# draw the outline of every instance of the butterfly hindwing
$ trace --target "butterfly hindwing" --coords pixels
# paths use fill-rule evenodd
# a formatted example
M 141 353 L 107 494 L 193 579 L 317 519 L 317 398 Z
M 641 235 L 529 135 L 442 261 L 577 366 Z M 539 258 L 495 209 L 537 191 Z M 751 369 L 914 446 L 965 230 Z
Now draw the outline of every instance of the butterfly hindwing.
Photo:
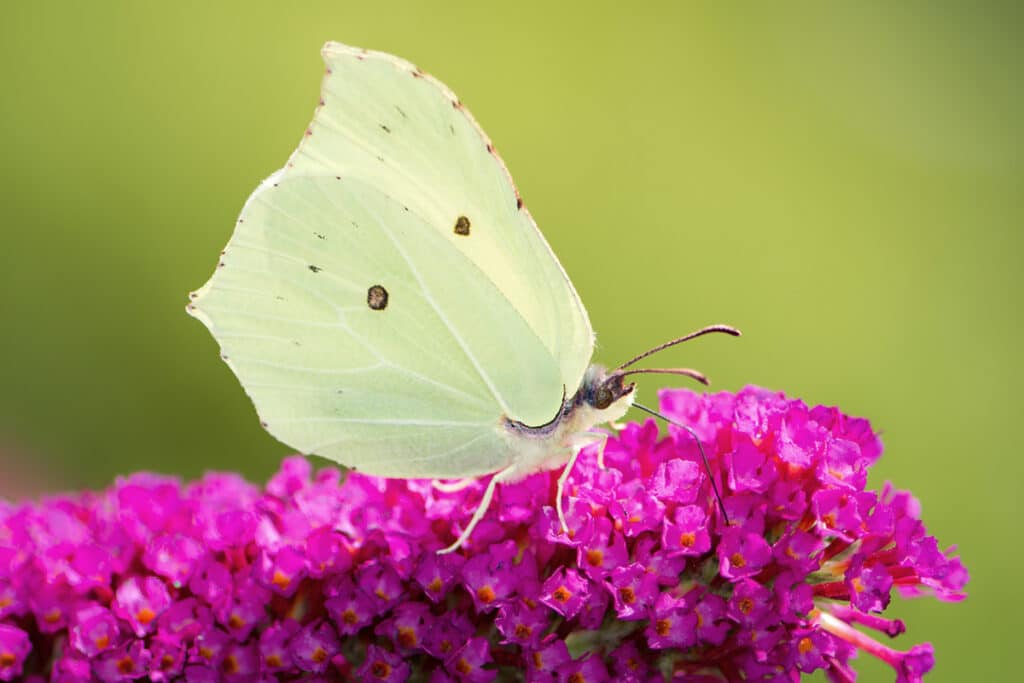
M 535 334 L 475 265 L 414 213 L 364 182 L 331 177 L 291 175 L 264 185 L 249 201 L 212 281 L 199 292 L 193 306 L 223 346 L 221 350 L 255 404 L 269 432 L 303 452 L 314 453 L 381 475 L 450 477 L 491 472 L 505 464 L 509 453 L 496 428 L 510 405 L 543 405 L 535 415 L 546 420 L 556 413 L 563 395 L 556 363 Z M 537 390 L 556 401 L 534 402 Z

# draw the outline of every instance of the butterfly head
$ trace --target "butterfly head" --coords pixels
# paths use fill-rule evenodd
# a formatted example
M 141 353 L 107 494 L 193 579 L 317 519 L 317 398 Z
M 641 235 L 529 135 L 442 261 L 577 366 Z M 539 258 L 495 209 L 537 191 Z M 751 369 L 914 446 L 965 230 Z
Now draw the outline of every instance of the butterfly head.
M 626 411 L 633 401 L 635 384 L 631 382 L 626 382 L 623 375 L 616 373 L 608 373 L 604 367 L 597 365 L 592 365 L 587 371 L 577 396 L 577 400 L 602 415 L 603 421 L 613 421 L 620 418 Z

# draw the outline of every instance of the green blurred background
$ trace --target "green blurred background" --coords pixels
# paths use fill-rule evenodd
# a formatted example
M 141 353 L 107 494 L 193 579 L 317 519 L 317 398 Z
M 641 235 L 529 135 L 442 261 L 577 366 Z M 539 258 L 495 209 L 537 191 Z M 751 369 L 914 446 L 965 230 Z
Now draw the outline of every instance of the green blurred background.
M 495 140 L 531 210 L 581 293 L 599 333 L 598 359 L 609 364 L 704 323 L 727 321 L 744 329 L 742 340 L 709 337 L 659 361 L 702 368 L 726 390 L 754 382 L 871 418 L 888 445 L 872 483 L 890 479 L 921 497 L 927 523 L 943 543 L 957 542 L 973 577 L 966 603 L 946 606 L 925 600 L 897 605 L 911 630 L 897 645 L 930 639 L 939 653 L 932 681 L 1009 680 L 1009 643 L 1017 641 L 1021 591 L 1004 586 L 1024 560 L 1017 531 L 1021 482 L 1018 336 L 1021 330 L 1022 113 L 1020 14 L 995 4 L 820 3 L 752 6 L 593 2 L 359 3 L 335 2 L 8 3 L 0 30 L 0 195 L 3 205 L 0 284 L 0 494 L 16 497 L 69 487 L 103 486 L 119 473 L 146 468 L 193 477 L 208 468 L 235 469 L 263 480 L 288 450 L 268 437 L 204 327 L 184 313 L 187 293 L 207 280 L 248 192 L 290 155 L 313 112 L 322 71 L 318 50 L 326 39 L 395 52 L 450 84 Z M 862 660 L 864 680 L 893 680 L 884 667 Z M 651 402 L 659 378 L 648 378 L 642 394 Z

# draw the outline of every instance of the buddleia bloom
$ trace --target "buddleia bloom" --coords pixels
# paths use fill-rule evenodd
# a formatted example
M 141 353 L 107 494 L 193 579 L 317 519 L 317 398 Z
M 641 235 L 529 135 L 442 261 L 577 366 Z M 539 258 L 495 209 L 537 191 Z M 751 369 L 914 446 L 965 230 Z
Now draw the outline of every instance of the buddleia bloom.
M 749 386 L 740 392 L 700 395 L 681 390 L 661 392 L 661 410 L 699 435 L 727 515 L 720 510 L 693 436 L 682 429 L 661 437 L 655 423 L 628 424 L 604 447 L 587 447 L 569 478 L 565 503 L 569 533 L 564 533 L 555 509 L 555 472 L 500 486 L 496 500 L 466 546 L 455 555 L 436 554 L 455 538 L 478 504 L 485 482 L 441 490 L 430 481 L 385 479 L 326 468 L 314 473 L 307 459 L 290 457 L 262 489 L 233 474 L 209 474 L 193 484 L 146 472 L 125 477 L 105 491 L 56 496 L 31 504 L 0 504 L 0 680 L 44 681 L 405 681 L 654 681 L 793 681 L 820 669 L 833 681 L 854 681 L 853 655 L 865 652 L 892 665 L 895 681 L 917 681 L 934 666 L 934 653 L 927 643 L 896 649 L 883 642 L 904 632 L 904 623 L 883 616 L 893 594 L 961 600 L 968 575 L 957 557 L 926 533 L 915 498 L 889 487 L 866 489 L 868 469 L 881 455 L 881 444 L 866 421 Z

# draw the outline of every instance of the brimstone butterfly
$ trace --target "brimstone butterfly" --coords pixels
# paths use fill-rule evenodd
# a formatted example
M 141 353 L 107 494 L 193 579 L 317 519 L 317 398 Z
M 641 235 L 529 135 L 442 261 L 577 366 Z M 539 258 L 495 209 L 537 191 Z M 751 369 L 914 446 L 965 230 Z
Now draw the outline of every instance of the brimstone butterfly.
M 408 62 L 390 55 L 328 42 L 322 52 L 327 67 L 316 115 L 286 166 L 263 181 L 247 201 L 214 275 L 192 297 L 188 310 L 208 327 L 256 408 L 267 431 L 305 454 L 316 454 L 373 475 L 407 478 L 468 478 L 495 472 L 478 511 L 451 550 L 462 544 L 486 510 L 497 483 L 566 465 L 560 488 L 580 447 L 604 437 L 591 431 L 596 425 L 621 419 L 634 400 L 633 385 L 625 382 L 625 365 L 612 372 L 590 365 L 595 335 L 575 289 L 525 207 L 488 137 L 449 89 Z

